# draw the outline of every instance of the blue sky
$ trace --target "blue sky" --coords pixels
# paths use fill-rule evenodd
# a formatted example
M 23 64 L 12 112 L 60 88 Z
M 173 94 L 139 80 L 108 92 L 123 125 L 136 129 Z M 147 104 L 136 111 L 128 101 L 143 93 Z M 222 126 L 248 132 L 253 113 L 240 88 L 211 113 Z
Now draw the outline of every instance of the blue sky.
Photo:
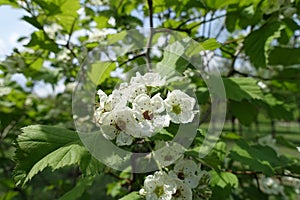
M 35 28 L 26 22 L 21 20 L 22 16 L 26 15 L 25 11 L 18 9 L 14 9 L 8 6 L 0 6 L 0 27 L 2 27 L 0 31 L 0 60 L 3 60 L 4 58 L 12 53 L 13 49 L 17 47 L 18 49 L 22 48 L 22 44 L 17 42 L 18 38 L 24 36 L 29 36 L 33 32 Z M 34 93 L 41 97 L 45 97 L 54 93 L 62 92 L 66 88 L 60 80 L 59 84 L 56 86 L 54 92 L 50 84 L 46 84 L 39 80 L 34 87 L 33 92 Z M 12 76 L 12 80 L 17 82 L 24 87 L 26 82 L 26 78 L 21 74 L 15 74 Z
M 0 31 L 0 60 L 2 60 L 6 55 L 10 55 L 11 51 L 15 47 L 21 48 L 22 45 L 17 43 L 17 39 L 21 36 L 26 36 L 30 34 L 34 29 L 35 28 L 31 26 L 25 22 L 20 19 L 25 13 L 25 12 L 19 9 L 14 9 L 8 6 L 0 6 L 0 27 L 2 27 Z

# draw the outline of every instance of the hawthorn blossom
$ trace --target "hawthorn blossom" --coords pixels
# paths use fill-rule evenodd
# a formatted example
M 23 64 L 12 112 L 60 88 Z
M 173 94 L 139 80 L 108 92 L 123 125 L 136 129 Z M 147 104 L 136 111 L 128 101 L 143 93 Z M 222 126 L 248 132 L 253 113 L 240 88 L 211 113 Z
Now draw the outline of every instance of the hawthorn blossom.
M 171 118 L 171 121 L 175 123 L 187 123 L 191 122 L 194 118 L 194 110 L 193 110 L 195 103 L 195 99 L 191 97 L 183 92 L 179 90 L 175 90 L 173 91 L 168 93 L 167 97 L 164 102 L 165 102 L 166 111 Z
M 133 109 L 140 113 L 138 117 L 140 121 L 141 125 L 149 128 L 149 135 L 147 136 L 151 137 L 153 133 L 158 131 L 162 129 L 164 127 L 169 126 L 169 122 L 170 120 L 168 116 L 160 114 L 165 110 L 164 105 L 163 99 L 161 98 L 159 93 L 157 94 L 151 98 L 151 97 L 145 94 L 141 94 L 137 96 L 133 102 Z
M 191 189 L 187 184 L 183 183 L 180 179 L 177 178 L 175 179 L 174 180 L 176 184 L 176 191 L 172 196 L 172 200 L 192 200 L 193 194 Z
M 177 189 L 175 181 L 166 173 L 161 171 L 158 171 L 153 174 L 155 175 L 148 175 L 145 180 L 144 183 L 144 188 L 140 190 L 140 194 L 145 194 L 146 198 L 146 200 L 170 200 L 172 199 L 172 195 L 175 194 Z
M 115 110 L 111 112 L 104 113 L 104 115 L 102 119 L 102 123 L 100 126 L 103 134 L 107 139 L 112 140 L 116 138 L 117 137 L 116 141 L 118 146 L 126 145 L 130 145 L 132 142 L 132 138 L 131 133 L 135 131 L 136 127 L 136 121 L 131 110 L 129 108 L 125 108 L 120 110 Z
M 108 97 L 102 90 L 98 89 L 97 93 L 99 97 L 99 107 L 95 110 L 94 114 L 94 118 L 97 123 L 101 124 L 102 122 L 103 115 L 104 113 L 112 111 L 116 106 L 123 107 L 125 107 L 125 105 L 121 103 L 122 98 L 120 93 L 116 90 L 114 90 Z
M 170 171 L 170 175 L 178 178 L 183 181 L 183 183 L 187 184 L 188 186 L 192 188 L 196 188 L 198 186 L 201 176 L 200 169 L 194 161 L 185 159 L 181 159 L 177 164 L 175 164 L 173 171 Z
M 132 77 L 130 81 L 131 84 L 142 84 L 149 87 L 159 87 L 164 86 L 166 82 L 166 78 L 165 77 L 163 78 L 157 73 L 146 73 L 146 74 L 142 76 L 139 72 L 137 72 L 135 77 Z

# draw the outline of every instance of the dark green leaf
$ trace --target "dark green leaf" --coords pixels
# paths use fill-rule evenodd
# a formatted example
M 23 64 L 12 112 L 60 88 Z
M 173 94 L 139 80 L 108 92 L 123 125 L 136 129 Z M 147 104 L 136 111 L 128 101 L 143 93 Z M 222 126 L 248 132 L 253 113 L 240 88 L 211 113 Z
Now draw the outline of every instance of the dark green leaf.
M 270 52 L 269 59 L 269 64 L 274 65 L 283 65 L 287 66 L 289 65 L 300 64 L 300 56 L 299 58 L 300 52 L 300 48 L 292 48 L 280 47 L 276 47 Z
M 88 167 L 88 165 L 94 165 L 94 162 L 81 164 L 89 161 L 86 158 L 91 156 L 87 150 L 82 144 L 76 132 L 61 128 L 51 126 L 39 125 L 24 127 L 23 132 L 17 139 L 17 148 L 15 158 L 17 165 L 14 172 L 14 177 L 18 184 L 24 184 L 30 180 L 35 175 L 47 167 L 51 167 L 53 171 L 62 167 L 77 164 L 84 167 L 83 171 L 89 172 L 100 169 L 97 167 Z M 96 174 L 96 171 L 92 172 Z
M 248 35 L 244 42 L 245 53 L 250 57 L 250 61 L 254 64 L 254 66 L 258 68 L 260 67 L 264 67 L 267 65 L 268 57 L 268 50 L 269 52 L 271 42 L 276 38 L 280 37 L 280 31 L 285 27 L 278 23 L 274 22 L 274 23 L 264 25 L 264 26 L 259 29 L 252 32 Z

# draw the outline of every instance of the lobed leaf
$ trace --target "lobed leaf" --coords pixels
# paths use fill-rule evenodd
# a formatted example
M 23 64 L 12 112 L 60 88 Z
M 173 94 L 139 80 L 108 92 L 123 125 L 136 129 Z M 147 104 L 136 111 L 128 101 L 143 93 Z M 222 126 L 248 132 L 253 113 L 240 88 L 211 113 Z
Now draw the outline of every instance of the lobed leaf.
M 67 166 L 78 164 L 84 175 L 95 174 L 101 170 L 101 165 L 94 159 L 81 142 L 76 132 L 61 128 L 52 126 L 40 125 L 32 125 L 22 129 L 23 133 L 17 138 L 16 147 L 15 160 L 17 164 L 14 173 L 14 177 L 18 185 L 22 184 L 23 185 L 33 178 L 38 173 L 48 167 L 54 170 Z

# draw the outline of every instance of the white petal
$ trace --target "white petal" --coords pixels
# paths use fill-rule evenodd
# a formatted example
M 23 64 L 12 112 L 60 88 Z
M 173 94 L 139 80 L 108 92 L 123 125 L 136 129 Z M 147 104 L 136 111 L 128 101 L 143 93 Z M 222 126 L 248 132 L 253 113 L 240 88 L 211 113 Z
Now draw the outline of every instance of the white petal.
M 151 103 L 150 102 L 150 97 L 148 95 L 144 94 L 141 94 L 139 95 L 134 99 L 133 104 L 133 108 L 139 110 L 146 111 L 144 110 L 149 110 L 150 108 Z
M 164 111 L 165 110 L 164 105 L 163 99 L 161 98 L 159 93 L 157 94 L 151 98 L 151 101 L 152 111 L 156 113 L 160 113 Z
M 107 125 L 102 125 L 101 128 L 101 130 L 105 138 L 107 138 L 109 140 L 113 140 L 116 136 L 117 131 L 113 126 Z
M 129 135 L 124 132 L 120 132 L 117 137 L 117 138 L 116 142 L 118 146 L 121 146 L 128 145 L 132 144 L 133 140 L 133 138 Z
M 184 112 L 186 111 L 182 112 L 179 116 L 178 115 L 180 123 L 188 123 L 193 121 L 194 117 L 194 113 L 190 111 L 188 112 Z

